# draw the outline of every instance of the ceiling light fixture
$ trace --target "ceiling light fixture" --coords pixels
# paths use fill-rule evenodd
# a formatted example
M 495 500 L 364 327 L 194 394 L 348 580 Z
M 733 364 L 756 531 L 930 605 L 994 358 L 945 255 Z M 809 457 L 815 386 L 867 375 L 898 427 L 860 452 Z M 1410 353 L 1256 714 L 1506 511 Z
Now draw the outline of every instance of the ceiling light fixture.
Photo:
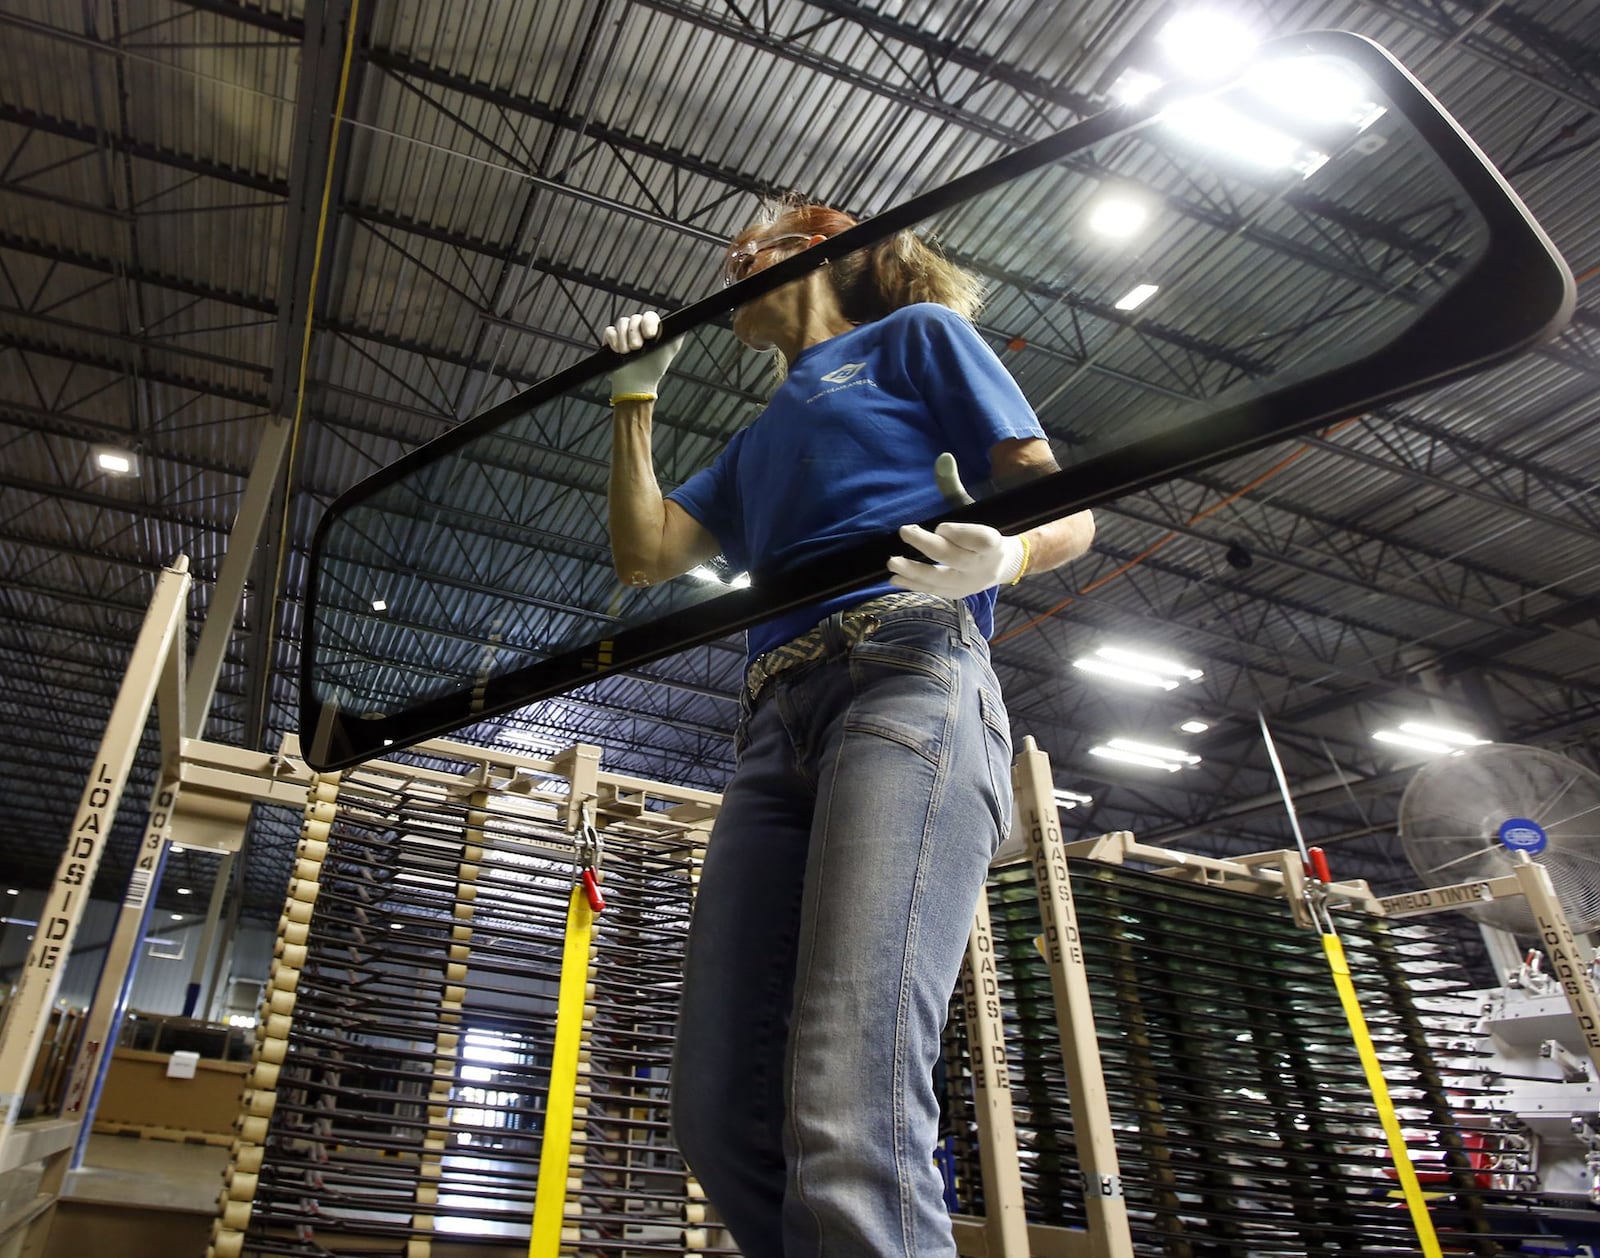
M 1373 740 L 1433 754 L 1444 754 L 1457 749 L 1446 743 L 1389 730 L 1378 730 L 1371 735 Z
M 1115 239 L 1127 239 L 1139 232 L 1149 220 L 1149 211 L 1144 205 L 1123 196 L 1108 196 L 1095 204 L 1089 212 L 1087 220 L 1089 226 L 1094 232 Z
M 1291 134 L 1253 119 L 1231 106 L 1212 98 L 1191 98 L 1176 103 L 1161 112 L 1160 119 L 1172 132 L 1197 145 L 1216 150 L 1268 173 L 1291 171 L 1306 179 L 1328 161 L 1328 155 L 1305 144 Z
M 1194 718 L 1182 722 L 1178 727 L 1181 732 L 1188 734 L 1199 734 L 1208 730 L 1212 726 L 1206 721 Z
M 107 445 L 93 445 L 91 451 L 95 466 L 101 471 L 114 477 L 132 477 L 138 474 L 139 464 L 137 454 L 129 450 Z
M 1083 671 L 1132 684 L 1167 690 L 1175 689 L 1179 684 L 1177 680 L 1146 670 L 1133 668 L 1092 657 L 1085 657 L 1073 661 L 1073 667 Z
M 373 611 L 381 613 L 387 610 L 388 606 L 385 600 L 378 598 L 372 600 L 371 606 Z
M 1247 80 L 1251 91 L 1261 100 L 1280 112 L 1315 124 L 1348 127 L 1358 133 L 1367 129 L 1387 112 L 1385 107 L 1372 100 L 1367 86 L 1342 69 L 1321 59 L 1310 57 L 1277 58 L 1252 69 Z
M 1214 79 L 1228 76 L 1247 59 L 1257 43 L 1255 36 L 1241 23 L 1220 13 L 1204 9 L 1194 9 L 1174 15 L 1158 32 L 1155 39 L 1167 61 L 1187 78 Z
M 1059 808 L 1070 809 L 1082 805 L 1087 805 L 1093 802 L 1092 796 L 1086 794 L 1058 788 L 1054 790 L 1054 800 Z
M 1456 746 L 1464 746 L 1487 745 L 1490 740 L 1481 738 L 1474 734 L 1447 727 L 1442 727 L 1420 722 L 1403 722 L 1399 727 L 1401 732 L 1416 737 Z
M 718 574 L 712 569 L 705 565 L 697 565 L 689 570 L 687 575 L 703 583 L 715 583 L 720 581 Z
M 1177 772 L 1183 767 L 1179 764 L 1173 763 L 1157 758 L 1104 745 L 1097 745 L 1088 749 L 1091 755 L 1126 763 L 1173 772 Z
M 1137 68 L 1129 67 L 1123 71 L 1113 83 L 1110 89 L 1110 96 L 1119 103 L 1127 105 L 1136 105 L 1163 86 L 1163 80 L 1155 74 Z
M 1103 758 L 1173 772 L 1199 764 L 1201 757 L 1178 749 L 1149 744 L 1127 738 L 1112 738 L 1104 744 L 1090 747 L 1090 754 Z
M 181 896 L 187 896 L 192 894 L 192 889 L 185 887 L 178 888 L 176 893 Z
M 1202 757 L 1181 750 L 1123 738 L 1114 738 L 1109 740 L 1107 745 L 1113 748 L 1150 756 L 1171 762 L 1189 765 L 1199 764 Z
M 1197 680 L 1204 675 L 1202 671 L 1163 657 L 1155 656 L 1135 649 L 1113 646 L 1102 646 L 1096 650 L 1095 655 L 1115 663 L 1175 678 L 1192 681 Z
M 1123 311 L 1132 311 L 1141 306 L 1159 291 L 1160 286 L 1152 283 L 1142 283 L 1133 287 L 1114 303 L 1115 309 Z

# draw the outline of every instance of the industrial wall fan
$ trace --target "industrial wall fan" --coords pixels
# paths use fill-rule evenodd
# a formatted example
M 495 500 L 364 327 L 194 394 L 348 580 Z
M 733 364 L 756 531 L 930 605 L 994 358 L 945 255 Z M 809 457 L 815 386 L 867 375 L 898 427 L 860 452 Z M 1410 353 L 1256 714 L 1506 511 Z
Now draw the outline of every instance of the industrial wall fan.
M 1577 933 L 1600 929 L 1600 776 L 1562 756 L 1540 748 L 1511 744 L 1487 744 L 1466 748 L 1428 763 L 1413 777 L 1400 802 L 1398 828 L 1404 853 L 1426 886 L 1435 887 L 1495 878 L 1511 873 L 1519 850 L 1546 868 L 1572 929 Z M 1461 909 L 1480 923 L 1526 937 L 1537 933 L 1532 916 L 1520 896 Z

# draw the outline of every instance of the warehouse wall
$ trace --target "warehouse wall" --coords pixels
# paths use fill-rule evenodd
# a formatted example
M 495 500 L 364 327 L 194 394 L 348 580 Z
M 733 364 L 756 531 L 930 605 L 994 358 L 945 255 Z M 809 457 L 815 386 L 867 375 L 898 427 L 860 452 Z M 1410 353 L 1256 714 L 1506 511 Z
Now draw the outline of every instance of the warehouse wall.
M 197 917 L 182 923 L 172 922 L 168 913 L 157 912 L 139 954 L 130 1008 L 150 1014 L 181 1014 L 204 922 Z M 92 899 L 87 907 L 56 999 L 71 1007 L 85 1007 L 92 999 L 120 905 Z M 17 896 L 5 896 L 0 912 L 6 920 L 0 923 L 0 983 L 17 981 L 44 898 L 44 892 L 23 890 Z M 270 964 L 273 942 L 272 932 L 260 927 L 243 927 L 236 940 L 231 971 L 238 978 L 264 982 Z M 254 1005 L 254 987 L 246 987 L 240 994 L 251 993 L 247 1004 Z

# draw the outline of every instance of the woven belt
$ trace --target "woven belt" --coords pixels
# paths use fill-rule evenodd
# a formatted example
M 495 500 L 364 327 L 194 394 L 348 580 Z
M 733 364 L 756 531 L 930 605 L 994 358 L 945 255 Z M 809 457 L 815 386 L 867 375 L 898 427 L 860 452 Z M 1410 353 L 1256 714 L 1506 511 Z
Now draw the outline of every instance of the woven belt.
M 762 654 L 750 664 L 746 677 L 749 696 L 753 701 L 771 678 L 788 669 L 824 658 L 829 649 L 824 623 Z M 950 606 L 950 600 L 934 595 L 913 591 L 905 591 L 877 596 L 844 613 L 840 618 L 841 635 L 846 645 L 852 646 L 872 636 L 880 626 L 879 616 L 892 611 L 919 606 Z

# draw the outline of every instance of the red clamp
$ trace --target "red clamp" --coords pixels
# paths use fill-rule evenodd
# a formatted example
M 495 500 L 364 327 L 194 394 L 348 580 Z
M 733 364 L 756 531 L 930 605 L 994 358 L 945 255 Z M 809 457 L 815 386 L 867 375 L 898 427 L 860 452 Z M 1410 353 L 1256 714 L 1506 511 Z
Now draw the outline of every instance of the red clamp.
M 587 805 L 584 806 L 582 827 L 578 836 L 577 857 L 581 869 L 580 880 L 592 911 L 597 914 L 603 911 L 607 905 L 599 882 L 598 869 L 602 853 L 602 840 L 590 819 Z
M 1331 884 L 1333 880 L 1324 849 L 1320 847 L 1312 847 L 1308 849 L 1309 863 L 1307 872 L 1324 884 Z

